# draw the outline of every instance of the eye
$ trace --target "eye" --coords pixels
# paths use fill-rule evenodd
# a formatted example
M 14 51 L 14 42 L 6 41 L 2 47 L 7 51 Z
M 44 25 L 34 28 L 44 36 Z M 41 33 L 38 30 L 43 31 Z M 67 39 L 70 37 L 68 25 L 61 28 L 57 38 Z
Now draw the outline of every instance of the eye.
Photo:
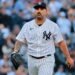
M 39 10 L 39 8 L 36 8 L 36 10 Z
M 39 8 L 42 10 L 44 10 L 44 8 Z

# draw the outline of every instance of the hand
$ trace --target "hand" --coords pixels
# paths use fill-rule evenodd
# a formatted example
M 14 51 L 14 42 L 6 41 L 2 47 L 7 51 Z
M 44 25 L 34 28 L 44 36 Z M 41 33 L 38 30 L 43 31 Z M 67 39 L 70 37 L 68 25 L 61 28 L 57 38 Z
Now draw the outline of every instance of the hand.
M 75 67 L 74 66 L 74 60 L 70 57 L 68 58 L 67 59 L 67 64 L 69 68 Z
M 18 53 L 18 50 L 14 50 L 12 53 L 12 54 L 17 53 Z
M 17 53 L 19 53 L 15 50 L 11 53 L 11 57 L 12 56 Z

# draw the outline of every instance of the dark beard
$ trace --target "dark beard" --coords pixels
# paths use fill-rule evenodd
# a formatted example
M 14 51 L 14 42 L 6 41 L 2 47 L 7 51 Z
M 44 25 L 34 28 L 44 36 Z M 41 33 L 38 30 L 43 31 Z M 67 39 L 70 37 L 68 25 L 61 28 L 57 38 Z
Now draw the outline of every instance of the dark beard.
M 40 17 L 37 17 L 37 20 L 42 20 L 44 18 Z
M 44 18 L 42 16 L 38 16 L 37 14 L 36 19 L 38 20 L 42 20 Z

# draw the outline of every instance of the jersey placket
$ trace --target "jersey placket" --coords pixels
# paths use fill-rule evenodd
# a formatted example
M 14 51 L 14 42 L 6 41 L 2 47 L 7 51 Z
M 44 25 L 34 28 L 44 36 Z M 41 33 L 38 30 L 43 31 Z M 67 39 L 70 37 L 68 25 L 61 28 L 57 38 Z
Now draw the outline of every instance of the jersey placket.
M 40 50 L 41 38 L 41 32 L 40 27 L 37 27 L 37 42 L 38 46 L 37 51 L 37 57 L 38 55 L 41 56 L 39 54 Z

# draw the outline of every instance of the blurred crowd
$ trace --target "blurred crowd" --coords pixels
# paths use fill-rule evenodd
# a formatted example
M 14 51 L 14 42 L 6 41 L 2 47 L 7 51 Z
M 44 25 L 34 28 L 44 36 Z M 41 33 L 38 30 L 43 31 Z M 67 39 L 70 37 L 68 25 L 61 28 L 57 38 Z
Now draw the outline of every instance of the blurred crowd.
M 43 1 L 47 4 L 48 8 L 48 18 L 56 23 L 57 23 L 61 30 L 61 32 L 66 42 L 69 49 L 70 53 L 74 60 L 75 60 L 75 0 L 0 0 L 0 75 L 25 75 L 29 74 L 27 72 L 27 68 L 25 68 L 21 65 L 18 69 L 19 70 L 15 71 L 13 66 L 10 60 L 10 56 L 13 50 L 16 39 L 15 38 L 19 32 L 23 25 L 25 23 L 33 19 L 34 19 L 34 9 L 33 7 L 35 3 Z M 75 75 L 75 68 L 74 68 L 70 70 L 67 69 L 69 68 L 65 68 L 66 63 L 65 60 L 65 56 L 61 53 L 59 49 L 57 47 L 55 56 L 56 58 L 56 62 L 54 75 Z M 26 55 L 26 45 L 23 45 L 21 48 L 21 52 L 20 52 L 23 57 L 27 56 Z M 27 61 L 27 58 L 24 59 Z

